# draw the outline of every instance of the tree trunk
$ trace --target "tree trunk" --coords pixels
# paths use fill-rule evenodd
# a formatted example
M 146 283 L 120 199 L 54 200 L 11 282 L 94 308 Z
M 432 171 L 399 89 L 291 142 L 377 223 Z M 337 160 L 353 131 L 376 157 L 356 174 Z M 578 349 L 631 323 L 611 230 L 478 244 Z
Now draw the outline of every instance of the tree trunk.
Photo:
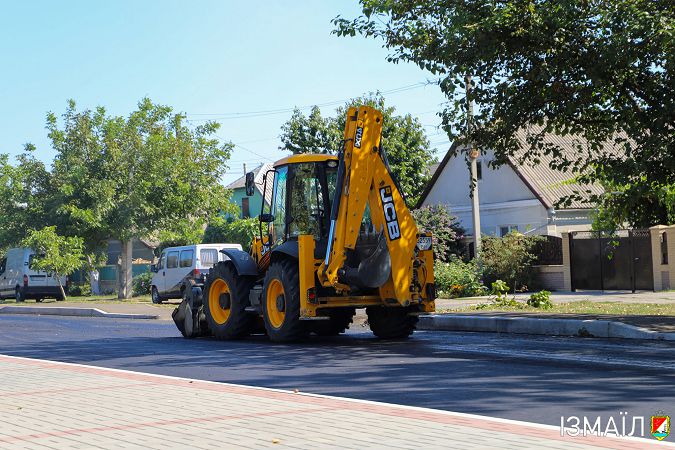
M 56 279 L 58 283 L 60 289 L 61 295 L 62 300 L 66 301 L 66 295 L 65 291 L 61 282 L 61 277 L 60 275 L 55 273 Z
M 129 299 L 132 295 L 132 241 L 131 239 L 121 242 L 121 247 L 120 262 L 121 260 L 119 279 L 120 280 L 118 292 L 118 299 Z

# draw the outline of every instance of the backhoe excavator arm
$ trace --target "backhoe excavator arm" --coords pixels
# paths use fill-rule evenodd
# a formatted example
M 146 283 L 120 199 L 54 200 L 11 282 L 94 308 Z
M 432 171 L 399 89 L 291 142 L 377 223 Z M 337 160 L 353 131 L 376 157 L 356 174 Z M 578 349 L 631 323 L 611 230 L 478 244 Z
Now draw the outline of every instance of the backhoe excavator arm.
M 391 173 L 380 144 L 383 121 L 382 113 L 370 106 L 351 107 L 348 112 L 342 149 L 340 153 L 335 193 L 332 205 L 328 245 L 325 258 L 317 273 L 322 284 L 332 286 L 339 291 L 348 291 L 355 286 L 379 289 L 380 297 L 389 303 L 407 306 L 410 302 L 426 300 L 430 295 L 420 283 L 416 283 L 419 267 L 425 264 L 425 258 L 418 258 L 420 252 L 415 248 L 419 238 L 417 226 Z M 357 269 L 346 265 L 348 251 L 355 250 L 361 229 L 362 219 L 367 206 L 369 206 L 372 223 L 379 236 L 377 245 L 373 253 L 361 262 Z M 426 263 L 432 267 L 424 267 L 424 284 L 433 283 L 433 259 L 428 255 Z

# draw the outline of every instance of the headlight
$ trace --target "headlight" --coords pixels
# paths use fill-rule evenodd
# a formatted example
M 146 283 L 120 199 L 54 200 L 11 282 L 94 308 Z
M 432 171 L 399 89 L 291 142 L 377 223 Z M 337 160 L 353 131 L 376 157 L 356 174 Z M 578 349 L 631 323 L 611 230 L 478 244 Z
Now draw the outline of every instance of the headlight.
M 423 251 L 431 249 L 432 245 L 432 237 L 428 236 L 419 236 L 417 242 L 417 246 L 418 250 Z

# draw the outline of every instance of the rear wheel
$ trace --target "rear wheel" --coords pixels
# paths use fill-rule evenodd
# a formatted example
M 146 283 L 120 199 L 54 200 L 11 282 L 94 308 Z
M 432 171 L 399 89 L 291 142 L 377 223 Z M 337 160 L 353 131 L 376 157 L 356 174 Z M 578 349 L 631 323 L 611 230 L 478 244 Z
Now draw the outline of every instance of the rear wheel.
M 314 333 L 320 336 L 336 336 L 346 331 L 352 322 L 355 314 L 355 308 L 340 308 L 332 310 L 326 313 L 331 320 L 323 320 L 312 322 L 311 328 Z
M 409 316 L 410 309 L 401 307 L 384 307 L 378 306 L 376 307 L 368 307 L 366 310 L 371 331 L 378 337 L 384 339 L 407 338 L 414 332 L 416 325 L 419 320 L 417 316 Z
M 162 300 L 159 294 L 157 289 L 154 285 L 151 290 L 151 295 L 152 303 L 155 304 L 161 304 L 162 302 Z
M 306 336 L 308 332 L 307 327 L 300 320 L 299 279 L 297 261 L 290 260 L 274 261 L 266 272 L 262 297 L 264 322 L 267 333 L 271 340 L 277 342 L 286 342 L 299 340 Z
M 254 283 L 253 277 L 243 277 L 238 275 L 232 266 L 224 263 L 218 263 L 215 267 L 211 268 L 205 288 L 204 311 L 209 327 L 218 339 L 235 339 L 248 335 L 253 328 L 255 317 L 245 311 L 249 301 L 249 292 Z

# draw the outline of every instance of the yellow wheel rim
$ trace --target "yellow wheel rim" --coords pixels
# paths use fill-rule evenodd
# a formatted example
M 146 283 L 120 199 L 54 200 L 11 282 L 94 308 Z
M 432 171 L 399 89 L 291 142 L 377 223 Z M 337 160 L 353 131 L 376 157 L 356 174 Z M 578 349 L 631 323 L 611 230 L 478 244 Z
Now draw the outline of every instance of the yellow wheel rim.
M 273 279 L 269 284 L 267 289 L 266 304 L 266 309 L 269 322 L 275 328 L 279 328 L 284 324 L 286 305 L 283 285 L 279 279 Z
M 223 279 L 217 278 L 211 285 L 208 296 L 209 311 L 214 321 L 218 324 L 223 324 L 230 318 L 230 307 L 224 308 L 221 305 L 220 300 L 220 296 L 226 293 L 230 293 L 229 287 Z M 232 300 L 230 298 L 230 306 Z

